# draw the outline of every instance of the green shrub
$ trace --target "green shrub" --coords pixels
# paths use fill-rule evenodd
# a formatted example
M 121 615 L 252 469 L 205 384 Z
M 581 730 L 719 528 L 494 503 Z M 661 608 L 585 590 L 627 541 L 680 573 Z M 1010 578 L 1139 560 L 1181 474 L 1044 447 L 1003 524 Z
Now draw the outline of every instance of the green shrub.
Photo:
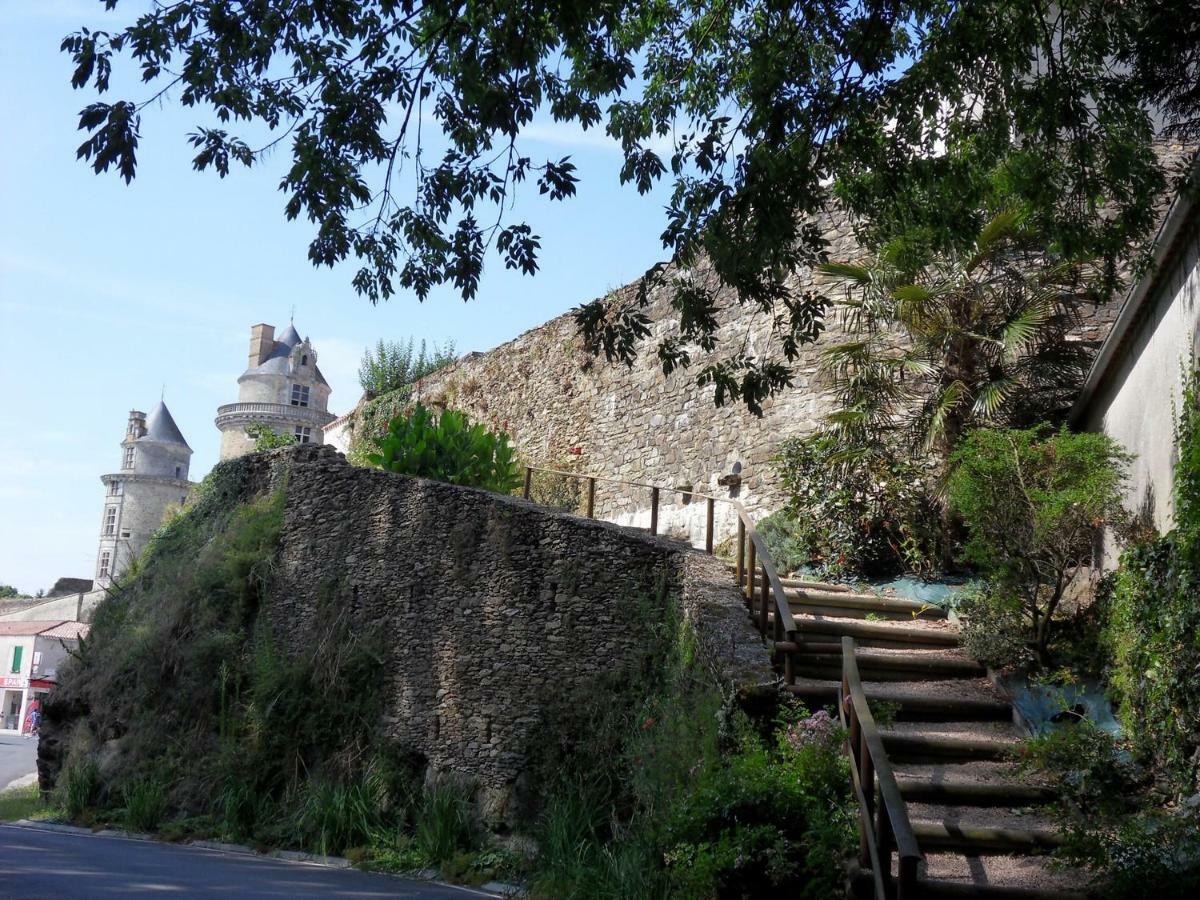
M 767 896 L 780 890 L 802 898 L 826 898 L 839 894 L 842 878 L 840 864 L 854 835 L 854 820 L 849 803 L 849 772 L 841 751 L 841 735 L 834 721 L 822 712 L 810 718 L 801 718 L 780 730 L 773 746 L 743 723 L 738 729 L 735 748 L 726 754 L 719 765 L 708 768 L 679 800 L 664 831 L 665 856 L 673 885 L 681 896 Z
M 1029 664 L 1035 660 L 1030 649 L 1028 629 L 1019 597 L 1005 593 L 996 585 L 985 582 L 973 582 L 957 594 L 955 607 L 963 622 L 961 632 L 962 648 L 969 656 L 983 664 L 998 669 Z
M 784 441 L 772 461 L 788 498 L 785 512 L 768 527 L 781 533 L 772 539 L 796 568 L 809 563 L 829 576 L 850 575 L 872 576 L 930 569 L 937 558 L 938 527 L 936 511 L 927 494 L 923 469 L 879 447 L 872 452 L 852 453 L 831 433 Z
M 464 413 L 449 409 L 437 416 L 418 403 L 409 414 L 392 419 L 386 435 L 378 441 L 379 452 L 367 455 L 370 462 L 389 471 L 506 493 L 512 491 L 521 481 L 513 450 L 504 432 L 494 433 L 479 424 L 471 425 Z
M 951 509 L 961 516 L 970 534 L 962 552 L 967 561 L 979 567 L 990 584 L 986 595 L 1006 604 L 1016 601 L 1027 624 L 1027 640 L 1040 661 L 1047 662 L 1055 617 L 1064 596 L 1080 571 L 1091 565 L 1104 526 L 1122 519 L 1121 492 L 1128 458 L 1107 435 L 1077 434 L 1040 427 L 1026 430 L 982 429 L 970 433 L 953 456 L 947 495 Z
M 283 434 L 263 423 L 255 422 L 246 427 L 246 435 L 254 441 L 254 452 L 262 452 L 295 446 L 296 438 L 292 435 Z

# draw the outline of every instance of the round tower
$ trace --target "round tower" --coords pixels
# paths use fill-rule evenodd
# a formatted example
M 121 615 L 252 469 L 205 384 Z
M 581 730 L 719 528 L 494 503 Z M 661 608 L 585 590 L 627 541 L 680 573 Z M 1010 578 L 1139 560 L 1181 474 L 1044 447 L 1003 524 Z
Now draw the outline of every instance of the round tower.
M 192 487 L 188 474 L 192 452 L 165 404 L 160 402 L 149 415 L 136 410 L 130 412 L 125 437 L 122 444 L 121 471 L 101 476 L 105 491 L 95 583 L 98 588 L 105 588 L 138 557 L 150 538 L 161 525 L 168 507 L 183 503 Z
M 255 441 L 245 431 L 251 424 L 262 424 L 301 443 L 324 443 L 324 427 L 336 418 L 327 408 L 331 388 L 317 366 L 317 353 L 307 338 L 302 339 L 292 323 L 276 339 L 273 325 L 258 324 L 252 326 L 247 370 L 238 379 L 239 391 L 238 402 L 219 407 L 215 423 L 221 433 L 220 459 L 229 459 L 253 451 Z

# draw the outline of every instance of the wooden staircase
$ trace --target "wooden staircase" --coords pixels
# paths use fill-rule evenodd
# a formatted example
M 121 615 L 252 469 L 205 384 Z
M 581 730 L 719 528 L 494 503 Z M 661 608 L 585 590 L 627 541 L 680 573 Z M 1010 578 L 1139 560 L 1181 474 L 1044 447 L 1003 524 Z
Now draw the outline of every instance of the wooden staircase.
M 999 900 L 1080 900 L 1088 896 L 1088 873 L 1053 866 L 1047 856 L 1064 838 L 1046 808 L 1055 793 L 1048 785 L 1020 774 L 1011 758 L 1022 739 L 1010 700 L 999 692 L 982 666 L 961 651 L 958 631 L 942 610 L 912 600 L 858 593 L 844 587 L 781 578 L 796 628 L 794 640 L 776 644 L 789 658 L 794 681 L 785 688 L 812 708 L 837 704 L 842 675 L 842 637 L 854 637 L 863 690 L 879 722 L 880 733 L 924 861 L 918 865 L 917 896 L 924 898 L 978 897 Z M 858 884 L 862 896 L 869 896 L 869 878 Z

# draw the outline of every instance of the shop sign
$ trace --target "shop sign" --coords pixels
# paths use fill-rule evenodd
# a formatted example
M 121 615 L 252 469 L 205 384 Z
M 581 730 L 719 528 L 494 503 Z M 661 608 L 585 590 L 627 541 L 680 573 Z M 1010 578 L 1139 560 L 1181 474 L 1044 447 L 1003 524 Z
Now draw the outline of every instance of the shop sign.
M 9 688 L 23 689 L 27 687 L 27 680 L 24 676 L 14 675 L 9 675 L 3 677 L 0 687 Z

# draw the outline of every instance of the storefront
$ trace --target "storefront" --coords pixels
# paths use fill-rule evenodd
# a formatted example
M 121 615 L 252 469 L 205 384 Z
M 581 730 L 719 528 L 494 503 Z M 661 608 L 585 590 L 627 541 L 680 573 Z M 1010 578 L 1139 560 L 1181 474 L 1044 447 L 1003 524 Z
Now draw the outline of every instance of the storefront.
M 0 733 L 32 733 L 37 712 L 45 696 L 53 687 L 57 679 L 57 670 L 87 632 L 89 626 L 73 621 L 0 622 Z

